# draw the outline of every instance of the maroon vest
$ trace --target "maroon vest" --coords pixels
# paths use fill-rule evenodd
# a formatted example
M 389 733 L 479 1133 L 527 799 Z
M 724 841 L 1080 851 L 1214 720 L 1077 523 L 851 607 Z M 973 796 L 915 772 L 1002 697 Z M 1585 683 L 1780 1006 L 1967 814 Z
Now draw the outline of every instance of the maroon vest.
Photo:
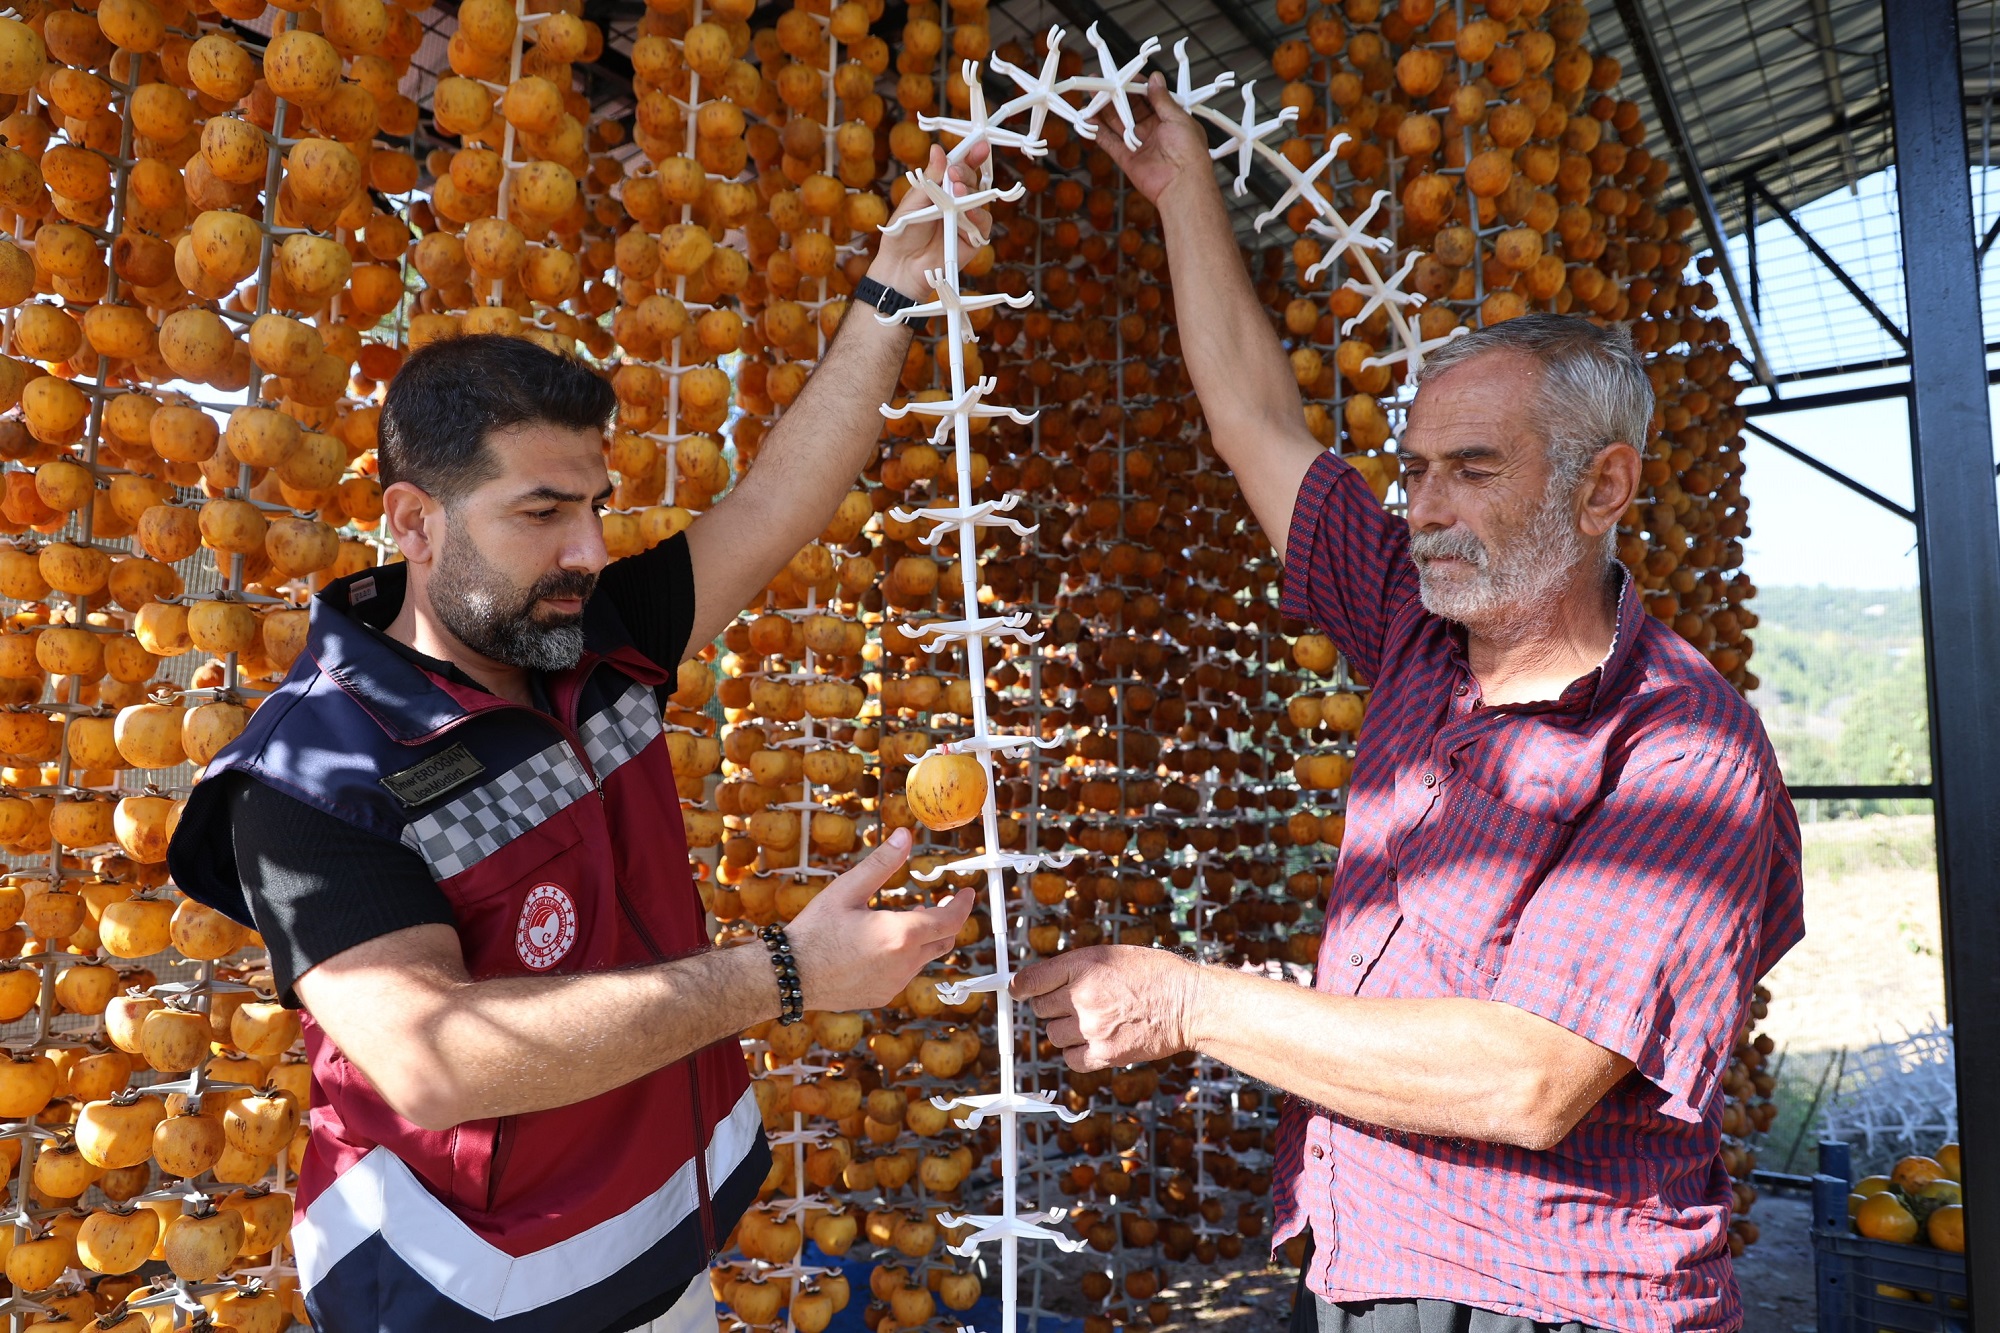
M 349 618 L 385 619 L 400 599 L 400 569 L 392 565 L 334 585 L 314 604 L 308 651 L 194 791 L 174 841 L 173 871 L 189 896 L 247 918 L 214 776 L 236 770 L 422 855 L 452 907 L 467 966 L 474 979 L 624 969 L 709 948 L 703 910 L 695 892 L 657 692 L 672 676 L 630 647 L 605 608 L 592 601 L 583 660 L 547 682 L 554 716 L 430 675 Z M 770 1163 L 743 1061 L 735 1042 L 723 1042 L 604 1094 L 559 1108 L 427 1131 L 401 1119 L 308 1017 L 304 1029 L 314 1077 L 311 1138 L 299 1183 L 298 1265 L 323 1328 L 599 1328 L 680 1295 L 754 1197 Z

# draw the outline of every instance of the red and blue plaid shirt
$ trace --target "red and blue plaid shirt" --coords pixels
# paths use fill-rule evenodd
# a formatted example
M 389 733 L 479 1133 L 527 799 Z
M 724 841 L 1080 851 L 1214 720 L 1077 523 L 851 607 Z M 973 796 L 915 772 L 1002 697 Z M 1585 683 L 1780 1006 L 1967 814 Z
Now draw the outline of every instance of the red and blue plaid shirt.
M 1803 934 L 1798 826 L 1772 751 L 1754 711 L 1696 649 L 1649 615 L 1622 569 L 1615 642 L 1603 663 L 1550 702 L 1483 707 L 1459 628 L 1422 608 L 1404 521 L 1384 511 L 1353 469 L 1329 453 L 1308 470 L 1289 533 L 1283 611 L 1321 627 L 1374 686 L 1348 799 L 1346 835 L 1318 959 L 1317 990 L 1375 997 L 1466 997 L 1509 1004 L 1549 1019 L 1637 1066 L 1551 1151 L 1394 1132 L 1291 1101 L 1278 1134 L 1274 1240 L 1311 1228 L 1317 1245 L 1307 1285 L 1325 1299 L 1436 1298 L 1540 1320 L 1573 1320 L 1621 1332 L 1737 1329 L 1742 1311 L 1725 1240 L 1732 1190 L 1718 1158 L 1722 1101 L 1717 1084 L 1742 1029 L 1753 985 Z

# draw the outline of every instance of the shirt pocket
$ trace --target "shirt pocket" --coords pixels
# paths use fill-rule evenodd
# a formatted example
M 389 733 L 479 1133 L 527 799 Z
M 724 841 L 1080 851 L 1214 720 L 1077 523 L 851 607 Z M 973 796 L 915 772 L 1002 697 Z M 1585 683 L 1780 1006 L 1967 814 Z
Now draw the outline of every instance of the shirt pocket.
M 1412 866 L 1398 878 L 1402 914 L 1432 947 L 1474 975 L 1477 995 L 1484 997 L 1499 977 L 1509 943 L 1527 902 L 1567 849 L 1573 830 L 1570 824 L 1526 812 L 1499 799 L 1462 775 L 1451 781 Z

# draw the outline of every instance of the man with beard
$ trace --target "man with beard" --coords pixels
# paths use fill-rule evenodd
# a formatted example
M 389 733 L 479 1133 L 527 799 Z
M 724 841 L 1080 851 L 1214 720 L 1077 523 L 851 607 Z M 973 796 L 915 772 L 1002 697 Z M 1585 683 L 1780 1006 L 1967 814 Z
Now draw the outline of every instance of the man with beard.
M 680 791 L 701 792 L 701 774 L 673 772 L 661 711 L 682 667 L 827 525 L 873 448 L 911 336 L 873 317 L 923 293 L 943 240 L 934 221 L 885 238 L 825 359 L 734 490 L 683 534 L 609 565 L 599 512 L 612 496 L 603 441 L 616 398 L 599 373 L 527 341 L 483 335 L 419 349 L 389 386 L 379 429 L 385 530 L 405 559 L 334 582 L 314 601 L 307 649 L 193 791 L 169 853 L 178 886 L 261 933 L 277 995 L 302 1007 L 313 1094 L 292 1235 L 307 1305 L 321 1333 L 388 1330 L 714 1331 L 707 1265 L 765 1181 L 771 1161 L 735 1034 L 756 1023 L 881 1006 L 956 942 L 976 894 L 905 912 L 871 910 L 868 902 L 908 857 L 905 831 L 822 890 L 788 927 L 766 925 L 761 947 L 710 949 L 681 819 Z M 956 170 L 960 190 L 972 187 L 976 161 Z
M 1192 964 L 1166 951 L 1102 946 L 1040 962 L 1015 979 L 1073 1069 L 1092 1070 L 1197 1050 L 1290 1093 L 1275 1148 L 1274 1244 L 1305 1233 L 1310 1243 L 1292 1329 L 1387 1333 L 1518 1333 L 1531 1328 L 1721 1331 L 1742 1324 L 1726 1236 L 1733 1192 L 1718 1159 L 1724 1073 L 1758 978 L 1802 935 L 1797 823 L 1756 715 L 1698 651 L 1657 618 L 1614 552 L 1616 528 L 1637 494 L 1654 393 L 1624 329 L 1556 315 L 1529 315 L 1462 337 L 1429 356 L 1399 445 L 1408 521 L 1387 514 L 1357 472 L 1307 434 L 1296 381 L 1245 272 L 1200 130 L 1154 79 L 1138 150 L 1106 131 L 1096 141 L 1161 209 L 1187 363 L 1214 441 L 1285 564 L 1284 611 L 1322 627 L 1371 687 L 1313 988 Z

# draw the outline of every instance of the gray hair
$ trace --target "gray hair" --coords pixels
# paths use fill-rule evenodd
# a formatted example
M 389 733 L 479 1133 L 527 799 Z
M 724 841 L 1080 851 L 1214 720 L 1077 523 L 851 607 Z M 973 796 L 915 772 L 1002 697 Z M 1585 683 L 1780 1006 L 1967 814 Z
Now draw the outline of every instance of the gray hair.
M 1627 326 L 1616 324 L 1600 327 L 1584 317 L 1531 312 L 1458 337 L 1426 357 L 1417 379 L 1418 388 L 1477 356 L 1490 351 L 1512 351 L 1531 357 L 1542 370 L 1539 396 L 1531 409 L 1533 424 L 1547 442 L 1552 470 L 1551 491 L 1566 495 L 1573 491 L 1594 459 L 1608 444 L 1623 441 L 1644 452 L 1656 398 Z

